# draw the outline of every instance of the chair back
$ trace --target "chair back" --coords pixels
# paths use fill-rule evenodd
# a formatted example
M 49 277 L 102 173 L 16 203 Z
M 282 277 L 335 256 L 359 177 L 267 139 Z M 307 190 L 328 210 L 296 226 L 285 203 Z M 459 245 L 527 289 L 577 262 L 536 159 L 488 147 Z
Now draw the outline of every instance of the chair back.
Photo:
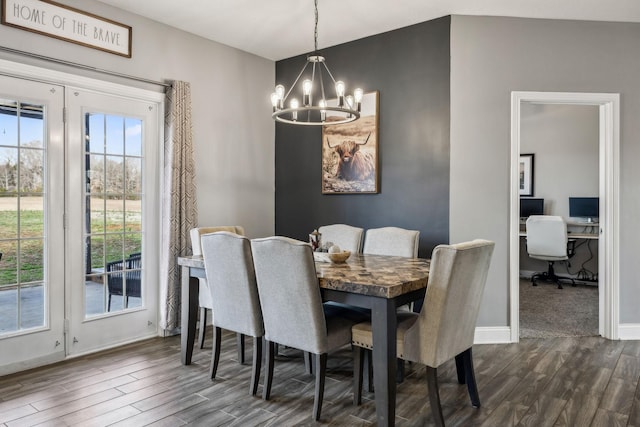
M 327 328 L 311 245 L 307 243 L 285 237 L 275 236 L 251 241 L 256 276 L 264 320 L 266 340 L 317 354 L 328 352 Z
M 239 226 L 213 226 L 209 227 L 200 227 L 194 228 L 190 230 L 190 234 L 192 251 L 192 255 L 197 256 L 202 256 L 201 241 L 201 236 L 204 234 L 212 233 L 220 231 L 225 231 L 233 233 L 244 236 L 245 234 L 243 227 Z
M 366 254 L 396 256 L 414 258 L 418 257 L 419 231 L 415 230 L 411 230 L 395 227 L 382 227 L 384 228 L 371 229 L 367 230 L 364 243 L 363 253 Z
M 244 235 L 244 229 L 240 226 L 213 226 L 211 227 L 200 227 L 191 229 L 190 234 L 192 250 L 192 254 L 195 256 L 202 256 L 201 236 L 204 234 L 225 231 L 240 235 Z M 203 278 L 199 278 L 199 306 L 208 309 L 212 309 L 213 305 L 211 298 L 211 293 L 207 283 L 207 279 Z
M 202 235 L 201 240 L 206 274 L 211 294 L 214 316 L 213 322 L 214 326 L 255 337 L 263 337 L 264 331 L 261 310 L 253 265 L 250 239 L 233 233 L 224 231 Z
M 127 259 L 107 263 L 106 268 L 108 289 L 110 294 L 120 295 L 124 295 L 123 284 L 124 279 L 126 282 L 126 295 L 130 297 L 141 297 L 141 272 L 142 264 L 141 253 L 131 253 Z
M 343 251 L 346 250 L 352 253 L 360 253 L 362 250 L 362 243 L 364 231 L 362 228 L 355 227 L 343 224 L 333 224 L 319 227 L 318 231 L 321 233 L 323 245 L 329 242 L 339 246 Z
M 483 240 L 474 240 L 470 242 L 451 245 L 439 245 L 433 250 L 430 267 L 429 279 L 423 306 L 416 322 L 404 334 L 404 357 L 408 360 L 425 364 L 435 369 L 444 362 L 472 347 L 477 318 L 487 277 L 491 257 L 495 246 L 494 242 Z
M 567 227 L 563 218 L 559 216 L 535 215 L 529 217 L 526 222 L 526 230 L 527 236 L 526 241 L 527 251 L 530 257 L 538 259 L 549 260 L 560 260 L 567 259 L 567 243 L 568 239 L 567 232 Z

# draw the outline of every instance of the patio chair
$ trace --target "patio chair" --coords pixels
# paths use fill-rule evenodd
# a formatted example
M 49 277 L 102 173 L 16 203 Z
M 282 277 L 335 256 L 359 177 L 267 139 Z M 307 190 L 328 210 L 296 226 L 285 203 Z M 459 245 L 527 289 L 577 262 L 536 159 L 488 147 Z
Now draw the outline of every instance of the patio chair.
M 111 299 L 112 295 L 124 296 L 124 308 L 128 308 L 129 297 L 134 297 L 141 298 L 141 253 L 133 253 L 126 259 L 107 263 L 106 267 L 106 271 L 108 290 L 108 304 L 107 311 L 110 311 L 111 305 Z

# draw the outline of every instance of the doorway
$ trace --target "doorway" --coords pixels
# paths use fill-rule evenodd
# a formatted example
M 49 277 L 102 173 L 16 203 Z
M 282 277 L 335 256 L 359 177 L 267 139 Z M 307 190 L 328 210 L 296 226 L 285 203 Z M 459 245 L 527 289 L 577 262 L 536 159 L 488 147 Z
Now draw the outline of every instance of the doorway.
M 619 128 L 619 94 L 534 92 L 512 92 L 511 178 L 510 253 L 510 306 L 511 342 L 518 342 L 520 333 L 519 278 L 520 263 L 519 170 L 522 125 L 521 120 L 522 107 L 528 103 L 545 104 L 594 106 L 598 108 L 599 135 L 598 150 L 598 193 L 600 200 L 600 219 L 598 233 L 598 277 L 599 283 L 598 294 L 598 330 L 600 335 L 612 339 L 617 339 L 619 319 L 618 312 L 618 239 L 618 220 Z
M 0 231 L 0 345 L 13 351 L 0 351 L 0 376 L 86 353 L 157 335 L 158 295 L 159 200 L 160 195 L 162 94 L 0 60 Z

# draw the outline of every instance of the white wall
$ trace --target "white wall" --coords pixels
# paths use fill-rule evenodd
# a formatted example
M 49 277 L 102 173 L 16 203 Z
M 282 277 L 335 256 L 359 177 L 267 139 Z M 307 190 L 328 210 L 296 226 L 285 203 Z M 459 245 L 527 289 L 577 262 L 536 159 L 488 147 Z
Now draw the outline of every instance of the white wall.
M 545 199 L 545 214 L 569 218 L 569 209 L 568 198 L 573 196 L 584 197 L 597 197 L 599 193 L 599 107 L 592 106 L 529 103 L 522 103 L 521 108 L 521 153 L 534 153 L 534 197 Z M 569 272 L 577 272 L 585 261 L 584 267 L 594 273 L 598 273 L 597 252 L 597 241 L 589 244 L 595 256 L 590 255 L 586 242 L 580 241 L 575 255 L 571 260 L 572 267 Z M 546 271 L 547 265 L 546 261 L 535 260 L 528 257 L 523 237 L 521 241 L 520 271 Z M 563 275 L 567 273 L 564 267 L 558 265 L 556 272 Z
M 275 65 L 272 61 L 210 41 L 92 0 L 65 0 L 61 3 L 131 26 L 133 38 L 132 58 L 126 58 L 18 29 L 0 25 L 0 39 L 3 46 L 158 81 L 183 80 L 191 83 L 194 138 L 200 225 L 238 224 L 244 226 L 248 236 L 255 237 L 269 235 L 274 233 L 274 129 L 269 98 L 275 78 Z M 1 58 L 156 90 L 163 90 L 154 86 L 57 65 L 0 52 Z
M 479 326 L 505 326 L 509 324 L 509 232 L 510 100 L 511 91 L 543 91 L 621 93 L 621 99 L 620 242 L 620 322 L 625 323 L 640 323 L 640 286 L 635 266 L 640 229 L 637 225 L 637 213 L 640 209 L 640 168 L 636 167 L 640 154 L 638 139 L 640 134 L 640 88 L 637 77 L 640 73 L 640 24 L 483 17 L 453 16 L 451 33 L 451 199 L 450 222 L 452 242 L 465 240 L 480 235 L 496 241 L 496 248 L 480 313 Z M 469 220 L 469 212 L 474 212 L 473 220 Z

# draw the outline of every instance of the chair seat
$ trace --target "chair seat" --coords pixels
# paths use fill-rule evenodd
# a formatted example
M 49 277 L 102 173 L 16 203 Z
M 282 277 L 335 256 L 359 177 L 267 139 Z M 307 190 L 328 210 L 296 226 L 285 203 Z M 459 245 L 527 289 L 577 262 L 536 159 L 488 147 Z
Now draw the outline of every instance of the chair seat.
M 553 256 L 545 255 L 531 254 L 530 252 L 529 257 L 536 259 L 550 261 L 560 261 L 567 260 L 569 256 Z
M 400 311 L 397 315 L 397 353 L 398 358 L 404 359 L 404 340 L 405 332 L 414 325 L 418 319 L 419 313 Z M 363 322 L 353 326 L 352 331 L 352 341 L 354 345 L 368 349 L 373 349 L 373 342 L 372 331 L 370 322 Z

